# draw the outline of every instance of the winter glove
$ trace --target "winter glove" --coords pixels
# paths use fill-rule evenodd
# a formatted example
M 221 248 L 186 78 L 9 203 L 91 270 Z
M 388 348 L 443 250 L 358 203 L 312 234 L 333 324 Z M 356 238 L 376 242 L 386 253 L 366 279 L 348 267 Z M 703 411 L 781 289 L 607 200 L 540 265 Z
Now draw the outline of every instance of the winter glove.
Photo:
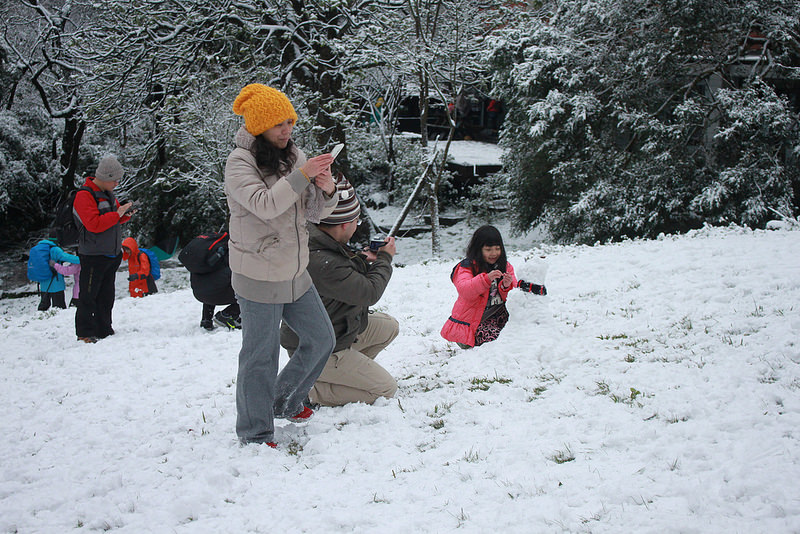
M 132 274 L 128 276 L 128 281 L 135 281 L 140 279 L 140 275 L 134 274 Z
M 518 284 L 518 288 L 523 291 L 537 294 L 542 295 L 547 295 L 547 291 L 545 286 L 527 282 L 521 279 Z

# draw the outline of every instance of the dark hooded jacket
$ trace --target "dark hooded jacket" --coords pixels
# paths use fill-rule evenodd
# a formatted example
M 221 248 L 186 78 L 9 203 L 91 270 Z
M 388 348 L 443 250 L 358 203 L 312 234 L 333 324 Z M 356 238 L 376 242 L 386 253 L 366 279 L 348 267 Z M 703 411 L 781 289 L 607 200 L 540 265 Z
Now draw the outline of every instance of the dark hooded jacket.
M 392 272 L 392 256 L 387 252 L 379 251 L 375 262 L 369 263 L 364 255 L 353 251 L 313 225 L 309 225 L 309 259 L 308 270 L 329 316 L 336 335 L 335 352 L 348 348 L 367 327 L 369 306 L 376 304 L 388 285 Z M 281 345 L 289 351 L 296 349 L 299 340 L 290 328 L 284 324 L 281 328 Z

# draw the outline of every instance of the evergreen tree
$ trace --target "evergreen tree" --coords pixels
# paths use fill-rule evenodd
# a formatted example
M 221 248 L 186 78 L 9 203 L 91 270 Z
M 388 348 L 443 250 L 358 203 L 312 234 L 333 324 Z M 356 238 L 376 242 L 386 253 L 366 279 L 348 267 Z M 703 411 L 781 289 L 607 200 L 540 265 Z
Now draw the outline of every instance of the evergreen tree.
M 798 208 L 792 198 L 798 183 L 797 149 L 800 144 L 796 80 L 793 101 L 780 93 L 782 79 L 797 77 L 799 1 L 749 1 L 732 3 L 714 0 L 652 2 L 644 0 L 568 0 L 545 3 L 523 27 L 509 29 L 492 44 L 491 61 L 496 70 L 494 81 L 509 109 L 501 142 L 508 150 L 506 169 L 517 226 L 522 230 L 544 221 L 556 239 L 588 242 L 631 236 L 650 236 L 697 227 L 706 222 L 761 225 L 771 216 L 770 208 L 790 213 Z

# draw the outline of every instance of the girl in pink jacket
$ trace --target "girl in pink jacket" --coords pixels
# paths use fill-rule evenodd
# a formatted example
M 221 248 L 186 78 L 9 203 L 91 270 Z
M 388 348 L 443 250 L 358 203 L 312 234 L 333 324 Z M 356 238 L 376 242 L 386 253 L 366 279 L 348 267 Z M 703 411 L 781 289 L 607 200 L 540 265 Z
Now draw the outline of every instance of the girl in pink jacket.
M 457 290 L 458 296 L 450 316 L 440 331 L 445 340 L 457 342 L 461 348 L 467 348 L 495 340 L 508 321 L 509 315 L 505 304 L 509 291 L 515 287 L 519 287 L 525 291 L 546 294 L 545 287 L 516 280 L 512 265 L 508 262 L 501 234 L 494 226 L 486 225 L 476 230 L 468 245 L 466 258 L 452 270 L 451 279 Z

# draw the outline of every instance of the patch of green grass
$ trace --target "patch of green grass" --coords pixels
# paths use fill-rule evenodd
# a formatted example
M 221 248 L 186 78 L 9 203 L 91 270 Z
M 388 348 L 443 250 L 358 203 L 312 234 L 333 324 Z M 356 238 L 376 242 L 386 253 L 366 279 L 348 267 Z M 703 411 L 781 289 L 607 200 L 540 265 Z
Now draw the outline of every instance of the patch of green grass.
M 444 403 L 435 405 L 433 411 L 426 414 L 433 419 L 434 419 L 430 426 L 437 430 L 443 428 L 445 424 L 443 417 L 445 414 L 449 413 L 451 407 L 456 403 L 452 402 L 448 403 Z
M 645 338 L 640 338 L 636 337 L 622 343 L 625 346 L 638 349 L 642 352 L 651 352 L 655 349 L 649 348 L 649 340 Z
M 528 397 L 527 401 L 530 402 L 536 399 L 549 388 L 545 387 L 547 386 L 536 386 L 532 391 L 532 395 Z
M 537 376 L 537 379 L 543 382 L 551 382 L 560 383 L 563 377 L 559 377 L 552 373 L 548 373 Z
M 463 459 L 468 462 L 473 463 L 477 463 L 480 459 L 479 453 L 471 448 L 470 450 L 465 453 Z
M 430 423 L 430 426 L 437 430 L 438 430 L 444 427 L 445 423 L 443 419 L 437 419 Z
M 581 522 L 585 524 L 593 521 L 598 522 L 602 519 L 602 515 L 598 512 L 588 517 L 580 517 Z
M 626 306 L 619 309 L 623 318 L 631 319 L 634 318 L 635 314 L 643 309 L 638 306 L 632 301 Z
M 564 450 L 557 451 L 548 458 L 558 464 L 561 464 L 573 461 L 575 460 L 575 456 L 568 445 L 565 445 Z
M 533 388 L 532 392 L 532 396 L 528 397 L 528 403 L 534 400 L 545 391 L 549 388 L 545 384 L 550 383 L 554 383 L 558 384 L 563 378 L 558 376 L 552 373 L 546 373 L 536 377 L 538 381 L 544 383 Z
M 754 301 L 754 305 L 755 307 L 753 311 L 749 314 L 749 316 L 756 317 L 763 317 L 765 314 L 763 306 L 759 305 Z
M 416 378 L 416 382 L 409 385 L 410 389 L 425 393 L 445 387 L 447 385 L 452 385 L 453 381 L 449 379 L 445 380 L 442 379 L 440 373 L 436 372 L 432 376 L 426 375 L 420 375 L 416 377 L 412 375 L 403 380 L 409 380 L 413 378 Z
M 611 400 L 615 403 L 622 403 L 632 405 L 636 404 L 639 408 L 643 406 L 637 399 L 641 396 L 647 396 L 634 387 L 630 387 L 630 392 L 626 395 L 619 395 L 611 392 L 610 387 L 607 383 L 601 381 L 596 383 L 598 389 L 596 394 L 601 395 L 608 395 Z
M 636 400 L 642 393 L 635 388 L 631 387 L 629 395 L 621 396 L 614 394 L 610 394 L 611 400 L 616 403 L 623 403 L 633 405 L 635 402 L 639 407 L 643 406 Z
M 674 416 L 671 416 L 666 419 L 667 423 L 671 424 L 675 424 L 680 422 L 684 422 L 688 421 L 688 417 L 684 416 L 680 417 Z
M 471 391 L 480 390 L 485 391 L 489 389 L 490 385 L 495 383 L 504 384 L 511 383 L 512 379 L 497 376 L 497 373 L 494 377 L 478 377 L 472 378 L 470 382 L 473 385 L 468 388 Z
M 469 517 L 464 511 L 462 507 L 459 515 L 454 516 L 457 520 L 457 528 L 458 528 L 462 527 L 469 519 Z
M 451 407 L 456 403 L 454 402 L 450 402 L 448 403 L 444 403 L 435 405 L 433 412 L 428 414 L 430 417 L 434 417 L 440 414 L 444 414 L 449 412 Z
M 303 451 L 303 447 L 300 443 L 293 439 L 287 446 L 287 453 L 291 455 L 297 456 Z
M 688 315 L 683 317 L 676 324 L 676 326 L 682 329 L 687 331 L 691 331 L 693 328 L 693 324 L 691 319 Z
M 730 333 L 722 334 L 721 341 L 726 344 L 733 346 L 743 346 L 744 342 L 744 337 L 741 337 L 738 341 L 734 340 L 734 335 L 739 335 L 741 332 L 728 332 Z
M 603 335 L 597 336 L 598 339 L 603 340 L 611 340 L 626 339 L 629 337 L 625 334 L 614 334 L 612 335 Z

